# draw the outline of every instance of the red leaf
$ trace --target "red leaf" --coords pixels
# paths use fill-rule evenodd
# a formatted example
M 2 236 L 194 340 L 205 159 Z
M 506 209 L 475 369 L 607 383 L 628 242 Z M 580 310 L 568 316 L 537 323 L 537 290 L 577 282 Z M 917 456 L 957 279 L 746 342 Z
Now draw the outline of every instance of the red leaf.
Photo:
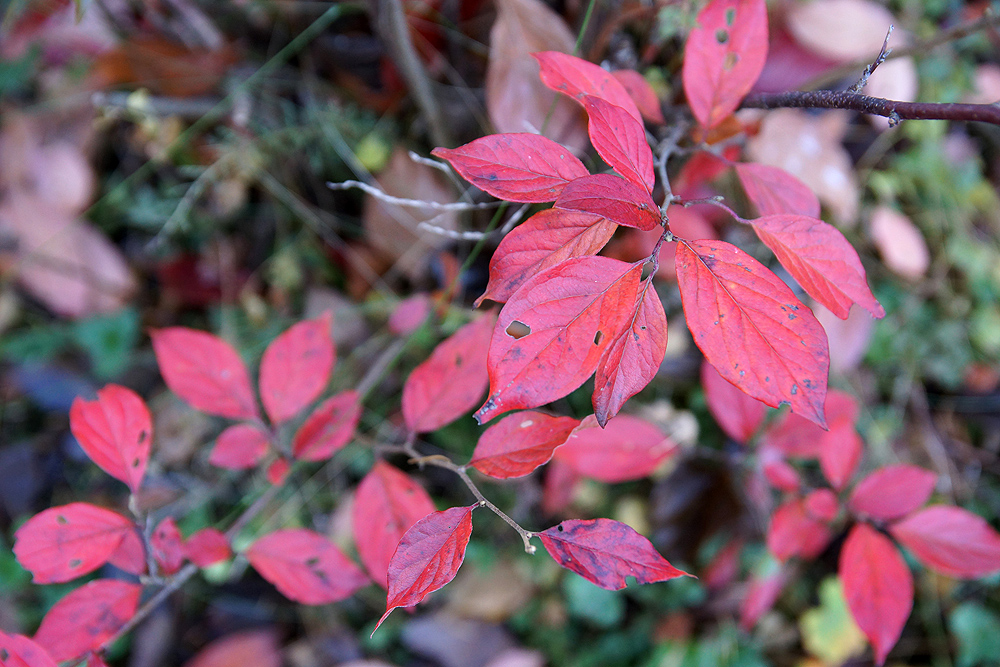
M 70 412 L 71 431 L 92 461 L 110 475 L 126 483 L 134 494 L 142 483 L 150 453 L 153 433 L 152 421 L 146 404 L 136 393 L 122 386 L 110 384 L 97 392 L 98 398 L 94 401 L 87 401 L 79 397 L 74 400 Z
M 135 615 L 142 589 L 141 585 L 115 580 L 102 579 L 90 582 L 71 592 L 56 603 L 44 617 L 33 640 L 45 648 L 56 663 L 79 658 L 89 651 L 96 651 Z
M 804 504 L 807 514 L 812 518 L 822 522 L 829 523 L 833 521 L 837 514 L 839 509 L 839 503 L 835 494 L 829 489 L 822 488 L 811 491 L 804 499 Z
M 744 547 L 744 542 L 742 538 L 733 538 L 726 543 L 712 558 L 702 572 L 700 578 L 705 587 L 712 591 L 719 591 L 729 588 L 736 580 L 740 572 L 740 556 Z
M 811 459 L 819 458 L 826 447 L 835 446 L 829 442 L 838 437 L 836 431 L 832 436 L 814 423 L 798 415 L 787 413 L 779 420 L 765 431 L 763 441 L 766 447 L 773 448 L 789 457 Z M 836 389 L 831 389 L 827 394 L 824 405 L 824 412 L 829 423 L 844 422 L 852 425 L 856 422 L 859 410 L 857 403 L 852 396 Z
M 65 582 L 95 570 L 108 561 L 134 526 L 130 520 L 120 514 L 86 503 L 74 503 L 47 509 L 29 519 L 15 533 L 14 553 L 19 563 L 33 574 L 33 581 L 38 584 Z
M 640 479 L 649 475 L 667 458 L 676 452 L 676 445 L 661 432 L 659 428 L 642 419 L 629 415 L 620 415 L 608 421 L 606 428 L 598 428 L 595 416 L 587 416 L 554 455 L 558 460 L 571 466 L 578 474 L 607 483 L 616 483 Z
M 328 312 L 316 319 L 299 322 L 277 337 L 266 349 L 261 360 L 259 375 L 259 385 L 261 400 L 272 423 L 279 424 L 293 417 L 318 397 L 326 386 L 335 362 L 335 350 L 331 335 L 332 317 Z
M 447 160 L 461 176 L 480 189 L 498 198 L 514 202 L 537 203 L 554 201 L 570 181 L 588 175 L 586 167 L 564 147 L 541 135 L 525 133 L 489 135 L 454 149 L 434 148 L 432 155 Z
M 226 560 L 233 555 L 226 537 L 222 532 L 214 528 L 204 528 L 190 535 L 184 544 L 184 553 L 187 559 L 202 569 L 222 561 Z
M 354 437 L 361 415 L 360 395 L 355 390 L 346 390 L 326 400 L 313 411 L 296 433 L 292 445 L 294 457 L 300 460 L 313 461 L 324 461 L 349 443 Z
M 767 9 L 764 0 L 713 0 L 698 14 L 696 26 L 690 33 L 685 47 L 682 76 L 686 97 L 697 120 L 707 128 L 714 127 L 734 112 L 760 75 L 766 59 L 768 43 Z
M 621 175 L 633 183 L 642 187 L 651 192 L 655 181 L 653 156 L 646 138 L 645 130 L 641 122 L 629 115 L 627 111 L 598 97 L 585 96 L 583 102 L 588 114 L 588 131 L 592 144 L 602 158 Z
M 5 667 L 57 667 L 57 663 L 53 660 L 43 648 L 28 638 L 21 635 L 8 635 L 0 631 L 0 663 Z
M 245 554 L 251 565 L 287 598 L 308 605 L 323 605 L 343 600 L 368 583 L 366 575 L 324 536 L 306 529 L 279 529 L 259 539 L 251 545 Z
M 781 458 L 775 458 L 764 463 L 762 467 L 762 471 L 769 484 L 779 490 L 789 493 L 797 493 L 801 486 L 801 480 L 799 474 L 794 468 Z
M 388 566 L 388 590 L 386 611 L 377 624 L 375 631 L 395 608 L 412 606 L 422 601 L 428 594 L 441 588 L 453 579 L 463 561 L 472 530 L 471 513 L 479 504 L 466 507 L 458 507 L 432 513 L 411 526 L 403 536 Z
M 902 464 L 881 468 L 871 473 L 860 481 L 853 490 L 848 505 L 854 513 L 880 521 L 889 521 L 904 517 L 924 505 L 930 497 L 936 485 L 937 475 L 920 467 Z
M 549 554 L 563 567 L 575 572 L 600 587 L 610 590 L 619 590 L 626 587 L 626 576 L 633 576 L 639 584 L 654 583 L 689 574 L 675 568 L 659 554 L 648 540 L 624 523 L 604 518 L 589 520 L 568 520 L 537 534 Z
M 556 417 L 534 411 L 525 411 L 508 415 L 490 427 L 481 435 L 468 465 L 489 476 L 500 479 L 506 479 L 525 476 L 550 460 L 556 448 L 563 444 L 580 422 L 568 417 Z
M 666 122 L 662 112 L 661 105 L 656 93 L 645 78 L 639 72 L 632 70 L 616 70 L 611 73 L 623 86 L 645 119 L 653 123 L 662 124 Z
M 580 481 L 580 477 L 570 465 L 562 462 L 554 458 L 547 466 L 543 487 L 542 510 L 546 515 L 554 515 L 565 509 L 572 501 L 574 493 Z
M 651 275 L 638 295 L 631 319 L 607 349 L 599 362 L 596 372 L 593 405 L 598 422 L 602 427 L 617 414 L 626 401 L 647 386 L 656 375 L 664 359 L 667 343 L 667 321 L 661 300 L 652 284 Z
M 839 490 L 843 489 L 854 474 L 862 457 L 863 443 L 854 426 L 854 422 L 843 419 L 831 421 L 830 430 L 823 434 L 819 454 L 820 464 L 824 475 L 834 489 Z
M 569 259 L 549 268 L 526 281 L 502 309 L 490 343 L 488 362 L 490 385 L 490 397 L 475 415 L 480 424 L 505 411 L 539 406 L 566 395 L 581 385 L 595 370 L 605 350 L 627 324 L 631 305 L 635 303 L 642 263 L 630 264 L 601 256 L 590 256 Z M 516 321 L 526 326 L 530 332 L 516 339 L 508 330 Z
M 185 554 L 183 538 L 173 518 L 168 516 L 160 522 L 154 530 L 150 540 L 153 556 L 164 574 L 169 575 L 176 573 L 181 567 Z
M 124 536 L 121 543 L 108 559 L 108 563 L 126 572 L 137 575 L 147 574 L 147 563 L 146 552 L 142 537 L 138 527 L 134 526 Z
M 269 483 L 276 486 L 284 483 L 290 470 L 290 462 L 284 458 L 278 458 L 269 465 L 266 471 L 265 476 Z
M 819 219 L 796 215 L 769 215 L 749 221 L 762 241 L 772 250 L 779 261 L 799 283 L 806 292 L 843 320 L 848 316 L 852 303 L 857 303 L 877 318 L 884 317 L 885 312 L 868 287 L 865 271 L 855 250 L 835 227 Z
M 618 224 L 643 230 L 650 230 L 658 227 L 660 223 L 660 215 L 659 210 L 649 193 L 640 186 L 613 174 L 597 174 L 582 177 L 574 180 L 564 188 L 555 203 L 555 207 L 567 210 L 598 215 Z
M 259 416 L 246 368 L 236 351 L 225 341 L 209 333 L 180 327 L 172 327 L 153 331 L 150 335 L 161 374 L 170 389 L 193 407 L 204 412 L 234 419 L 254 419 Z
M 587 95 L 600 98 L 623 109 L 638 122 L 642 123 L 641 115 L 637 107 L 623 85 L 608 72 L 599 66 L 571 55 L 553 51 L 547 51 L 531 54 L 539 62 L 541 79 L 546 86 L 555 91 L 563 93 L 582 104 Z
M 427 294 L 417 293 L 399 302 L 390 316 L 387 324 L 390 331 L 395 335 L 404 336 L 414 332 L 425 320 L 431 311 L 432 303 L 431 299 Z
M 1000 535 L 981 517 L 959 507 L 937 505 L 925 508 L 890 526 L 889 530 L 898 541 L 911 550 L 920 562 L 931 569 L 947 576 L 968 579 L 978 578 L 1000 571 Z
M 839 573 L 847 605 L 858 626 L 867 636 L 873 647 L 878 665 L 883 665 L 889 652 L 898 640 L 912 607 L 913 599 L 913 585 L 912 576 L 901 556 L 890 540 L 866 524 L 859 523 L 853 527 L 840 552 Z
M 798 300 L 787 286 L 764 266 L 735 246 L 721 241 L 683 241 L 677 247 L 677 271 L 683 306 L 689 328 L 697 345 L 723 377 L 751 396 L 773 407 L 790 402 L 793 411 L 825 428 L 823 408 L 827 387 L 829 355 L 825 331 L 810 311 Z
M 407 379 L 403 389 L 402 410 L 408 429 L 417 433 L 434 431 L 448 424 L 475 407 L 488 384 L 488 375 L 486 370 L 487 358 L 495 317 L 492 313 L 486 313 L 469 322 L 436 347 L 429 359 L 417 366 Z
M 253 424 L 242 423 L 230 426 L 220 433 L 209 457 L 209 463 L 219 467 L 229 469 L 249 469 L 257 465 L 266 455 L 270 446 L 270 440 L 269 435 Z
M 787 574 L 780 570 L 776 573 L 762 578 L 756 578 L 751 581 L 740 607 L 740 627 L 748 633 L 756 625 L 760 618 L 772 608 L 780 595 L 787 581 Z
M 820 204 L 817 196 L 808 186 L 787 171 L 775 166 L 753 163 L 736 163 L 734 167 L 749 200 L 755 205 L 760 216 L 766 216 L 780 214 L 796 214 L 816 218 L 820 217 Z
M 379 459 L 358 486 L 352 509 L 352 523 L 355 543 L 361 560 L 373 580 L 383 588 L 387 587 L 387 574 L 389 563 L 402 537 L 409 528 L 422 518 L 435 511 L 435 507 L 428 493 L 414 479 L 392 466 Z
M 269 628 L 230 633 L 213 641 L 198 652 L 195 656 L 185 663 L 183 667 L 281 667 L 283 662 L 276 632 Z
M 809 560 L 816 557 L 825 549 L 831 538 L 831 534 L 825 523 L 812 518 L 807 511 L 805 501 L 798 499 L 787 502 L 778 507 L 773 514 L 767 537 L 767 548 L 778 560 L 783 562 L 793 557 Z
M 526 280 L 540 272 L 571 257 L 594 255 L 606 245 L 618 227 L 615 223 L 596 215 L 580 212 L 552 208 L 538 212 L 505 236 L 497 247 L 490 262 L 490 278 L 486 291 L 476 302 L 477 307 L 485 298 L 502 303 L 507 301 Z
M 757 431 L 767 415 L 767 406 L 760 401 L 746 394 L 721 376 L 711 364 L 706 361 L 701 365 L 701 381 L 709 411 L 722 429 L 730 438 L 745 445 Z

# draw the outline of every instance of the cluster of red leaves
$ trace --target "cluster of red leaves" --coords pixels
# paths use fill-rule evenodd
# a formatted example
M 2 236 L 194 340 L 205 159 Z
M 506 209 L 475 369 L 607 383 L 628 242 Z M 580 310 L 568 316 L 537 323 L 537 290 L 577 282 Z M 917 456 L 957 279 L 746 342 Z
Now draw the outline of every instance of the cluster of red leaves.
M 970 579 L 1000 571 L 1000 536 L 984 519 L 964 509 L 943 504 L 924 507 L 935 489 L 936 474 L 910 464 L 893 465 L 872 471 L 850 487 L 863 456 L 863 441 L 854 427 L 860 410 L 852 396 L 838 391 L 829 391 L 825 408 L 831 427 L 826 431 L 791 413 L 762 429 L 768 408 L 726 383 L 710 366 L 702 367 L 702 381 L 709 408 L 728 436 L 745 444 L 759 432 L 761 472 L 769 484 L 787 496 L 774 511 L 766 539 L 768 549 L 780 563 L 790 559 L 811 560 L 823 553 L 846 522 L 851 522 L 839 558 L 839 574 L 849 611 L 873 646 L 877 663 L 882 664 L 899 638 L 912 607 L 914 590 L 911 572 L 893 540 L 910 551 L 920 564 L 945 576 Z M 744 627 L 750 627 L 776 602 L 788 578 L 781 571 L 752 582 L 742 610 Z M 830 488 L 807 489 L 791 460 L 817 461 Z

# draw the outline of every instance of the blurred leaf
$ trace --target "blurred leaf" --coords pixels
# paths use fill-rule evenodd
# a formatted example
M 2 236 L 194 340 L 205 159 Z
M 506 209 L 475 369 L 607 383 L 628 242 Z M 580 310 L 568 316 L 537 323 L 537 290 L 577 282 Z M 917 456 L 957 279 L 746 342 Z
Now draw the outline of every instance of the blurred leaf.
M 564 589 L 567 600 L 568 609 L 571 614 L 601 628 L 611 628 L 620 624 L 623 619 L 625 608 L 625 601 L 619 591 L 611 591 L 596 586 L 580 576 L 575 574 L 568 574 L 564 580 Z
M 861 653 L 868 644 L 865 636 L 855 623 L 846 605 L 840 581 L 834 577 L 828 577 L 821 582 L 819 590 L 820 606 L 809 610 L 802 615 L 799 622 L 803 645 L 809 653 L 819 658 L 826 664 L 841 665 L 848 659 Z
M 972 667 L 976 665 L 994 664 L 1000 653 L 1000 615 L 974 602 L 965 602 L 954 609 L 949 618 L 949 625 L 958 642 L 957 663 L 958 667 Z
M 30 327 L 24 330 L 6 334 L 0 344 L 0 353 L 5 359 L 16 362 L 33 362 L 44 363 L 61 352 L 69 343 L 70 337 L 70 332 L 66 327 L 56 324 L 52 324 L 45 326 Z
M 126 307 L 113 314 L 95 316 L 75 322 L 72 328 L 72 335 L 75 342 L 86 351 L 89 356 L 93 372 L 100 379 L 111 379 L 122 373 L 130 364 L 134 348 L 139 339 L 140 329 L 139 313 L 134 308 Z

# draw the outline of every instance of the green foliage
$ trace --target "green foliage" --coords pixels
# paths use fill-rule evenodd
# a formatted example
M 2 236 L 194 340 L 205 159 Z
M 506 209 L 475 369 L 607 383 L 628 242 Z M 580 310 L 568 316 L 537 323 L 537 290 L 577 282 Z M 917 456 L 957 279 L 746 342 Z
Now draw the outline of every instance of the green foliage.
M 995 665 L 1000 655 L 1000 615 L 975 602 L 965 602 L 955 608 L 949 616 L 949 628 L 958 641 L 957 667 L 974 667 L 978 665 Z

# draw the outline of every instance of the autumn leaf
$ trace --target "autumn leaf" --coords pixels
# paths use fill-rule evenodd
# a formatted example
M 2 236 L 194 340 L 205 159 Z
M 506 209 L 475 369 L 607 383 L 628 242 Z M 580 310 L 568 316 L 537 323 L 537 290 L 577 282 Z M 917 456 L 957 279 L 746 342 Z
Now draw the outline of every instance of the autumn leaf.
M 200 568 L 204 568 L 228 559 L 233 555 L 228 540 L 222 532 L 217 529 L 208 527 L 197 531 L 188 537 L 183 546 L 184 556 Z
M 555 457 L 572 468 L 577 474 L 607 483 L 617 483 L 639 479 L 648 476 L 659 467 L 661 463 L 676 452 L 676 445 L 656 426 L 638 417 L 630 415 L 620 415 L 608 421 L 604 428 L 598 427 L 596 417 L 592 415 L 584 419 L 562 446 L 556 452 Z
M 925 469 L 912 465 L 903 464 L 884 467 L 874 471 L 860 481 L 853 490 L 848 503 L 849 508 L 857 514 L 880 521 L 890 521 L 904 517 L 924 505 L 930 497 L 937 482 L 937 475 Z
M 661 222 L 659 210 L 649 193 L 641 187 L 623 178 L 610 174 L 597 174 L 578 178 L 566 185 L 555 202 L 555 208 L 597 215 L 617 224 L 646 231 L 657 228 Z
M 240 423 L 228 427 L 220 433 L 209 456 L 209 462 L 213 465 L 223 468 L 236 470 L 253 468 L 265 457 L 270 447 L 270 437 L 258 426 L 246 423 Z
M 818 556 L 829 543 L 832 536 L 825 522 L 811 516 L 803 499 L 793 499 L 781 505 L 774 511 L 766 540 L 768 549 L 778 560 L 783 562 L 795 556 L 809 561 Z
M 685 316 L 695 342 L 721 376 L 751 396 L 773 407 L 789 402 L 793 411 L 824 428 L 825 422 L 823 409 L 827 387 L 829 356 L 825 332 L 812 314 L 780 279 L 743 251 L 723 241 L 681 241 L 677 251 L 677 273 Z
M 481 435 L 468 465 L 491 477 L 505 479 L 520 477 L 528 474 L 551 459 L 555 449 L 564 443 L 580 422 L 573 418 L 552 416 L 536 411 L 524 411 L 506 416 L 490 427 Z
M 265 628 L 232 632 L 210 642 L 182 666 L 186 667 L 280 667 L 283 663 L 276 630 L 272 628 Z
M 911 551 L 924 566 L 947 576 L 973 580 L 1000 571 L 1000 535 L 985 519 L 962 508 L 942 505 L 935 505 L 918 511 L 899 522 L 891 525 L 888 532 Z
M 349 443 L 354 437 L 361 415 L 362 409 L 358 393 L 353 390 L 346 390 L 326 400 L 315 409 L 296 432 L 292 442 L 292 451 L 295 458 L 308 461 L 325 461 Z
M 151 553 L 164 574 L 169 575 L 175 574 L 180 568 L 185 557 L 184 542 L 183 537 L 173 517 L 166 517 L 156 526 L 150 538 Z
M 701 366 L 701 381 L 709 411 L 727 436 L 742 444 L 746 444 L 757 431 L 765 419 L 767 412 L 767 406 L 739 389 L 732 383 L 723 378 L 711 364 L 706 361 Z
M 588 133 L 594 147 L 602 158 L 621 175 L 633 183 L 644 187 L 650 193 L 655 182 L 653 156 L 646 138 L 645 129 L 642 124 L 621 107 L 612 104 L 601 98 L 588 95 L 584 97 L 583 102 L 588 114 Z
M 778 167 L 748 162 L 735 164 L 734 168 L 748 198 L 756 207 L 760 216 L 784 214 L 796 214 L 813 218 L 819 218 L 821 209 L 818 198 L 808 186 L 787 171 Z
M 539 64 L 541 81 L 549 88 L 566 95 L 583 105 L 587 96 L 597 97 L 624 110 L 641 125 L 642 117 L 637 107 L 623 85 L 610 73 L 599 66 L 574 56 L 553 51 L 532 54 Z
M 118 385 L 110 384 L 98 391 L 98 399 L 92 402 L 79 397 L 74 400 L 70 412 L 70 425 L 72 433 L 92 461 L 110 475 L 126 483 L 134 494 L 138 491 L 144 476 L 150 453 L 153 431 L 151 416 L 143 400 L 132 390 Z
M 412 606 L 422 601 L 428 594 L 441 588 L 453 579 L 463 561 L 472 530 L 471 513 L 479 504 L 466 507 L 458 507 L 432 513 L 411 526 L 403 536 L 388 566 L 388 581 L 387 610 L 376 625 L 375 631 L 395 608 Z
M 525 282 L 502 309 L 490 343 L 488 362 L 491 395 L 475 416 L 481 424 L 502 413 L 513 409 L 537 407 L 566 395 L 581 385 L 595 370 L 604 352 L 628 321 L 631 306 L 635 301 L 642 264 L 629 264 L 605 257 L 590 256 L 569 259 L 549 268 Z M 527 329 L 527 333 L 516 338 L 511 332 L 515 322 Z
M 0 662 L 6 667 L 57 667 L 57 663 L 53 660 L 43 648 L 30 639 L 21 635 L 8 635 L 0 630 Z
M 272 423 L 280 424 L 293 417 L 321 394 L 327 384 L 335 362 L 335 351 L 331 335 L 332 316 L 328 312 L 318 318 L 299 322 L 277 337 L 266 349 L 261 359 L 259 381 L 261 400 Z
M 831 420 L 829 431 L 823 434 L 819 455 L 821 470 L 831 486 L 839 491 L 845 487 L 857 469 L 863 454 L 863 441 L 855 429 L 854 422 L 846 419 Z
M 577 573 L 596 585 L 609 590 L 619 590 L 626 587 L 626 576 L 633 576 L 639 584 L 652 583 L 690 575 L 675 568 L 659 554 L 648 540 L 624 523 L 608 519 L 568 520 L 537 534 L 549 554 L 562 566 Z
M 58 601 L 44 617 L 34 639 L 57 663 L 79 658 L 89 651 L 96 651 L 135 615 L 142 589 L 140 585 L 118 580 L 100 579 L 88 583 L 74 590 Z
M 626 69 L 616 70 L 611 73 L 623 86 L 628 94 L 635 103 L 641 114 L 646 120 L 658 124 L 666 124 L 657 94 L 647 80 L 637 71 Z

